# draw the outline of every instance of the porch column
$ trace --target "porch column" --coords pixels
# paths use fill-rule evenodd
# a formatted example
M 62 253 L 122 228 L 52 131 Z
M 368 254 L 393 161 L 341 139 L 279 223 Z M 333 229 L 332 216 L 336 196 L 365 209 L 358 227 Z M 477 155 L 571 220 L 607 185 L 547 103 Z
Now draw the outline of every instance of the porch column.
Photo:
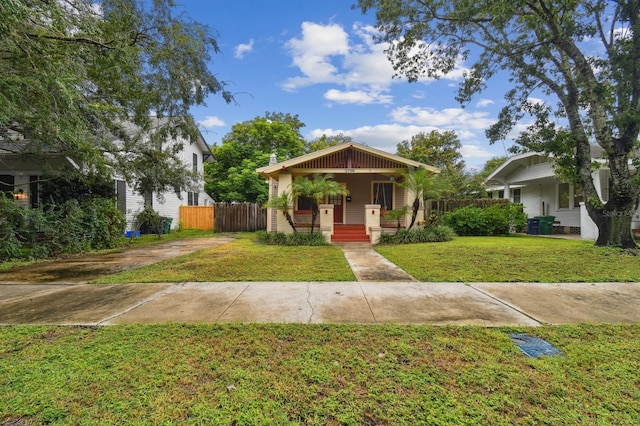
M 334 231 L 334 204 L 320 204 L 319 206 L 320 226 L 320 230 L 327 241 L 331 241 L 331 237 Z
M 365 204 L 365 230 L 367 235 L 369 235 L 373 244 L 377 244 L 378 243 L 381 231 L 380 220 L 380 212 L 381 206 L 377 204 Z
M 505 181 L 504 184 L 504 198 L 508 200 L 510 200 L 510 187 L 509 183 Z

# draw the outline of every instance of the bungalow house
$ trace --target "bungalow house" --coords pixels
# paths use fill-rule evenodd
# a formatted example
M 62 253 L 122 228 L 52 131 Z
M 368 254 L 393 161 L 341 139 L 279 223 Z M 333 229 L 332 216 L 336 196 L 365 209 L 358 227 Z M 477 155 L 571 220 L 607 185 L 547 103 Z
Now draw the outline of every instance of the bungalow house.
M 204 163 L 213 161 L 212 154 L 202 135 L 198 134 L 197 140 L 190 142 L 180 137 L 167 141 L 167 145 L 180 143 L 184 147 L 178 154 L 185 166 L 197 172 L 201 177 L 197 192 L 182 191 L 181 193 L 149 194 L 145 197 L 133 190 L 132 186 L 123 180 L 116 177 L 113 183 L 119 209 L 125 214 L 128 231 L 136 230 L 136 216 L 144 207 L 146 199 L 161 216 L 171 218 L 173 229 L 179 225 L 180 205 L 210 205 L 213 201 L 204 191 Z M 38 144 L 27 140 L 21 140 L 18 135 L 13 141 L 0 143 L 0 190 L 13 197 L 18 204 L 28 208 L 36 208 L 40 202 L 39 178 L 48 171 L 60 170 L 65 167 L 82 168 L 70 156 L 50 151 L 43 152 Z M 25 151 L 29 152 L 30 145 L 34 145 L 34 155 L 24 155 Z
M 385 220 L 385 211 L 412 205 L 415 196 L 397 184 L 403 170 L 423 168 L 434 173 L 440 173 L 437 168 L 360 144 L 347 142 L 278 163 L 274 154 L 270 165 L 255 170 L 268 181 L 270 197 L 282 195 L 285 191 L 289 192 L 293 181 L 297 176 L 310 177 L 316 173 L 333 175 L 334 180 L 344 186 L 348 191 L 348 195 L 340 195 L 329 197 L 320 205 L 319 226 L 324 235 L 332 241 L 370 241 L 377 244 L 380 233 L 386 229 L 390 232 L 397 227 L 396 221 Z M 300 197 L 294 200 L 290 213 L 296 225 L 301 227 L 308 226 L 311 221 L 311 207 L 308 201 Z M 294 232 L 282 213 L 278 214 L 277 209 L 269 208 L 267 212 L 267 232 Z M 401 221 L 401 226 L 408 226 L 411 215 L 410 211 Z
M 541 216 L 553 216 L 553 233 L 568 233 L 581 235 L 582 239 L 595 240 L 598 234 L 597 228 L 589 216 L 584 205 L 580 186 L 562 182 L 554 173 L 554 158 L 540 153 L 530 152 L 510 157 L 486 179 L 488 196 L 492 198 L 504 198 L 516 203 L 522 203 L 525 214 L 530 218 Z M 602 201 L 607 202 L 610 172 L 601 156 L 601 148 L 593 146 L 592 151 L 593 161 L 601 162 L 604 166 L 594 170 L 592 175 L 594 183 Z M 634 215 L 632 229 L 640 229 L 640 211 Z

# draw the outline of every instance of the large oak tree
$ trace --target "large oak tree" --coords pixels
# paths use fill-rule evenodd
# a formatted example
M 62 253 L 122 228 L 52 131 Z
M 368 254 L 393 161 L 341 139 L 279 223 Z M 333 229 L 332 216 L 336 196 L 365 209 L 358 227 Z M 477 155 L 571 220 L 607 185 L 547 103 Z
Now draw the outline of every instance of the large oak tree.
M 180 134 L 191 140 L 197 136 L 197 128 L 190 114 L 190 107 L 204 104 L 208 94 L 218 94 L 230 103 L 234 99 L 209 68 L 210 59 L 220 50 L 211 30 L 186 16 L 173 0 L 136 1 L 132 0 L 1 0 L 0 5 L 0 139 L 1 146 L 22 155 L 66 155 L 87 170 L 119 173 L 142 192 L 185 189 L 193 179 L 179 159 L 180 146 L 168 147 L 163 143 L 170 137 Z
M 504 138 L 522 118 L 533 117 L 533 123 L 516 141 L 524 148 L 554 155 L 563 177 L 582 185 L 587 211 L 600 231 L 595 245 L 636 248 L 630 229 L 632 217 L 638 207 L 640 194 L 637 176 L 631 164 L 635 158 L 640 128 L 640 1 L 564 0 L 358 0 L 362 12 L 375 10 L 380 41 L 389 42 L 388 54 L 397 72 L 414 82 L 423 77 L 437 77 L 452 70 L 462 59 L 474 62 L 460 87 L 458 98 L 463 104 L 490 84 L 491 77 L 508 72 L 512 88 L 504 96 L 507 103 L 499 115 L 499 121 L 486 132 L 493 141 Z M 594 169 L 591 156 L 592 143 L 602 147 L 611 175 L 608 199 L 599 197 L 592 175 Z M 557 104 L 533 102 L 531 97 L 541 95 L 557 100 Z

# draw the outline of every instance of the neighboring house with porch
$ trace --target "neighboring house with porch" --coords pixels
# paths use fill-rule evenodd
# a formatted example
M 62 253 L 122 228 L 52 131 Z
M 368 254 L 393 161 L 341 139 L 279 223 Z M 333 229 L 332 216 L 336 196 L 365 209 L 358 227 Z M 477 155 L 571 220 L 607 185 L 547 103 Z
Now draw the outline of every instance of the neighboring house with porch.
M 386 211 L 412 205 L 415 196 L 398 185 L 402 170 L 423 168 L 434 173 L 440 173 L 437 168 L 363 145 L 349 142 L 341 144 L 278 163 L 274 155 L 270 165 L 255 170 L 268 181 L 270 198 L 290 191 L 294 179 L 299 176 L 309 178 L 316 174 L 332 174 L 335 181 L 346 187 L 348 194 L 329 197 L 320 206 L 319 229 L 331 241 L 359 240 L 355 235 L 365 236 L 366 240 L 377 243 L 380 233 L 385 231 L 392 232 L 397 228 L 397 221 L 388 221 L 383 217 Z M 293 205 L 290 213 L 296 226 L 301 228 L 308 227 L 311 221 L 311 207 L 309 200 L 299 197 L 293 200 Z M 267 213 L 267 232 L 293 232 L 284 215 L 273 208 L 268 208 Z M 411 216 L 410 210 L 401 221 L 401 226 L 408 226 Z
M 524 212 L 530 219 L 539 216 L 554 216 L 554 233 L 568 233 L 579 234 L 583 239 L 596 240 L 598 233 L 597 227 L 588 215 L 582 199 L 581 186 L 563 182 L 557 177 L 554 171 L 555 159 L 551 156 L 533 152 L 528 152 L 510 157 L 486 179 L 487 191 L 490 198 L 504 198 L 516 203 L 522 204 Z M 604 202 L 608 202 L 610 172 L 601 156 L 601 148 L 593 146 L 592 151 L 593 161 L 602 163 L 602 167 L 594 170 L 592 176 L 599 195 Z M 636 212 L 633 220 L 632 229 L 640 229 L 640 212 Z
M 28 208 L 37 208 L 41 202 L 40 193 L 40 178 L 49 171 L 61 170 L 66 167 L 81 168 L 72 158 L 49 150 L 43 153 L 37 143 L 16 137 L 14 141 L 0 144 L 0 191 L 14 198 L 18 204 Z M 172 228 L 179 227 L 180 205 L 210 205 L 213 201 L 204 191 L 204 162 L 213 162 L 213 155 L 200 133 L 196 141 L 190 142 L 180 138 L 167 141 L 167 145 L 181 143 L 184 149 L 178 154 L 185 166 L 197 172 L 201 178 L 197 192 L 184 191 L 180 193 L 170 192 L 163 194 L 148 194 L 144 197 L 123 180 L 115 178 L 114 183 L 114 192 L 116 196 L 118 208 L 125 214 L 128 232 L 136 230 L 136 215 L 144 209 L 145 197 L 161 216 L 172 219 Z M 25 150 L 28 154 L 33 143 L 34 152 L 30 155 L 25 155 Z

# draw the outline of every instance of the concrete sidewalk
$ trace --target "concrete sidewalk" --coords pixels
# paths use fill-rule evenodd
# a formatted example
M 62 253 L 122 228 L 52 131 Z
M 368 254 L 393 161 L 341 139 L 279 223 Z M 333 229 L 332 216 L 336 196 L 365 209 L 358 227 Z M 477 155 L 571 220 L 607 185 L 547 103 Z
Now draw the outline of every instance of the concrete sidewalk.
M 310 283 L 280 282 L 225 282 L 211 283 L 93 285 L 81 284 L 40 284 L 36 285 L 0 284 L 0 324 L 104 325 L 133 323 L 196 322 L 216 323 L 221 322 L 344 323 L 380 323 L 501 326 L 510 325 L 536 326 L 542 324 L 563 324 L 587 322 L 632 323 L 640 322 L 640 283 L 589 283 L 567 284 L 515 283 L 431 283 L 407 282 L 314 282 Z

